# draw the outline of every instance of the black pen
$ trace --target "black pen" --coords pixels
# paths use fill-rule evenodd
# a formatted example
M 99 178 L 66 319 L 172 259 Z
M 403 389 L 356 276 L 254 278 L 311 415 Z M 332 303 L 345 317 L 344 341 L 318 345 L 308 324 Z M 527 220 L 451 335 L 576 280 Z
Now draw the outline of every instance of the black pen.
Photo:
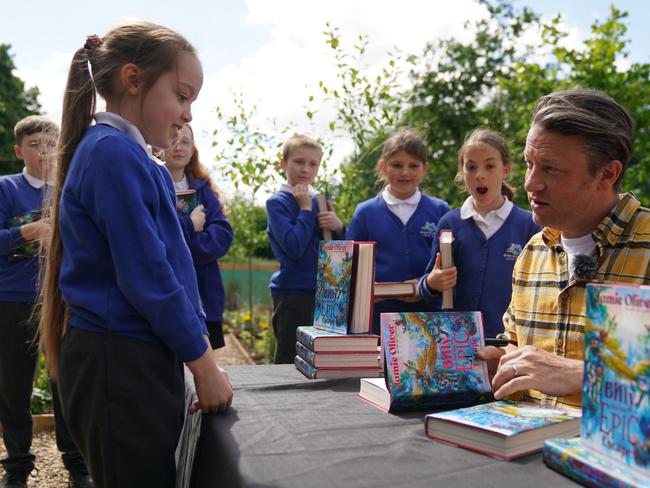
M 505 338 L 485 338 L 485 345 L 488 346 L 501 347 L 505 347 L 510 344 L 513 344 L 513 341 L 510 340 Z

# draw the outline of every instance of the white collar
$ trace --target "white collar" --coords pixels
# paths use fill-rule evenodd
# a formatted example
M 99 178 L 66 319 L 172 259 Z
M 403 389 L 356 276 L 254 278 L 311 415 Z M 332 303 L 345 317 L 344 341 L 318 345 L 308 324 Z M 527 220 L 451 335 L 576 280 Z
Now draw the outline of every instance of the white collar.
M 43 180 L 37 178 L 29 174 L 26 167 L 24 167 L 22 173 L 25 178 L 30 185 L 31 186 L 36 189 L 41 189 L 47 182 Z
M 417 206 L 421 199 L 421 192 L 418 188 L 415 193 L 406 199 L 399 199 L 390 193 L 386 187 L 382 192 L 382 196 L 384 200 L 388 205 L 392 205 L 407 204 L 413 206 Z
M 487 213 L 485 217 L 481 216 L 476 209 L 474 205 L 474 201 L 472 196 L 469 196 L 462 205 L 460 212 L 461 219 L 465 220 L 470 218 L 479 217 L 484 219 L 491 215 L 494 215 L 504 221 L 509 215 L 514 204 L 506 197 L 502 206 Z
M 146 143 L 141 133 L 137 127 L 130 122 L 119 115 L 111 112 L 99 112 L 94 115 L 94 118 L 97 124 L 102 124 L 110 126 L 124 133 L 142 147 L 152 159 L 154 158 L 149 147 Z

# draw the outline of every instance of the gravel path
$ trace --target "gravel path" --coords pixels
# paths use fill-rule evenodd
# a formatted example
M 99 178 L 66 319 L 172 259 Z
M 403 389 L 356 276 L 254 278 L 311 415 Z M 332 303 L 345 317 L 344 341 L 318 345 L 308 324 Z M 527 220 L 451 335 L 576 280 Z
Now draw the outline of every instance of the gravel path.
M 28 488 L 64 488 L 68 486 L 68 474 L 63 465 L 55 443 L 55 437 L 53 432 L 42 432 L 34 434 L 32 445 L 32 449 L 36 457 L 36 463 L 37 469 L 32 472 L 28 484 Z M 226 346 L 215 353 L 216 359 L 219 365 L 254 364 L 250 357 L 232 334 L 225 334 L 225 340 Z M 4 443 L 0 442 L 0 457 L 5 457 Z

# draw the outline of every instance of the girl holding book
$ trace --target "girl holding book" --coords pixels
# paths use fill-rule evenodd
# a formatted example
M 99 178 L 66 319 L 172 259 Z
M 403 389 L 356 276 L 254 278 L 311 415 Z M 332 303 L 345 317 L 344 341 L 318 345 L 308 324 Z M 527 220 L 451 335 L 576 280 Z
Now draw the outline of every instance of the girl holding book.
M 195 208 L 178 214 L 184 236 L 191 252 L 196 272 L 199 292 L 206 314 L 206 322 L 210 343 L 214 350 L 225 346 L 222 326 L 225 292 L 217 260 L 226 254 L 233 240 L 233 231 L 223 211 L 216 188 L 212 184 L 206 169 L 200 162 L 197 148 L 194 143 L 193 131 L 187 123 L 180 131 L 171 148 L 165 151 L 165 163 L 171 174 L 177 192 L 194 192 Z
M 413 129 L 400 129 L 385 141 L 381 157 L 376 168 L 379 179 L 386 184 L 383 191 L 377 196 L 358 205 L 347 230 L 346 239 L 376 242 L 375 282 L 402 282 L 417 279 L 425 268 L 438 222 L 451 208 L 443 200 L 425 195 L 418 187 L 428 168 L 425 144 Z M 380 329 L 380 312 L 426 311 L 432 307 L 415 296 L 407 301 L 395 299 L 376 301 L 373 311 L 373 333 L 379 334 Z
M 64 417 L 98 487 L 137 486 L 173 487 L 175 482 L 175 453 L 184 417 L 183 361 L 193 373 L 198 399 L 192 410 L 212 411 L 223 410 L 232 402 L 232 388 L 226 375 L 217 366 L 209 344 L 191 256 L 181 230 L 175 208 L 173 186 L 169 172 L 151 157 L 147 145 L 165 149 L 191 119 L 191 107 L 203 83 L 202 67 L 193 47 L 179 34 L 162 26 L 146 22 L 136 22 L 113 28 L 103 39 L 93 35 L 74 54 L 65 91 L 57 170 L 57 180 L 53 196 L 52 229 L 43 288 L 40 334 L 50 373 L 58 379 Z M 95 114 L 96 92 L 106 100 L 106 112 Z
M 481 311 L 483 315 L 485 336 L 492 337 L 503 331 L 502 317 L 510 302 L 512 291 L 512 273 L 515 261 L 529 239 L 541 229 L 533 222 L 531 212 L 522 209 L 512 203 L 514 191 L 505 181 L 510 173 L 512 162 L 506 142 L 501 134 L 489 129 L 481 128 L 469 133 L 458 153 L 458 172 L 454 181 L 471 194 L 460 208 L 454 209 L 439 221 L 438 234 L 434 240 L 430 262 L 419 284 L 420 295 L 427 303 L 438 302 L 441 292 L 455 286 L 454 309 L 464 311 Z M 439 234 L 442 229 L 451 229 L 454 237 L 452 252 L 455 266 L 440 270 Z

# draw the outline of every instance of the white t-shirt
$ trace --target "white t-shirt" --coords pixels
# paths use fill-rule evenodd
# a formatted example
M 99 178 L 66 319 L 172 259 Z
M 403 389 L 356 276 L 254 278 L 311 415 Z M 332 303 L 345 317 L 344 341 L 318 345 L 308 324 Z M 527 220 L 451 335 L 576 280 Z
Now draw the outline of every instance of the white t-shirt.
M 561 245 L 565 252 L 567 253 L 570 279 L 574 278 L 574 268 L 575 256 L 582 255 L 590 256 L 596 247 L 596 244 L 593 238 L 591 233 L 578 238 L 571 238 L 571 239 L 561 236 Z

